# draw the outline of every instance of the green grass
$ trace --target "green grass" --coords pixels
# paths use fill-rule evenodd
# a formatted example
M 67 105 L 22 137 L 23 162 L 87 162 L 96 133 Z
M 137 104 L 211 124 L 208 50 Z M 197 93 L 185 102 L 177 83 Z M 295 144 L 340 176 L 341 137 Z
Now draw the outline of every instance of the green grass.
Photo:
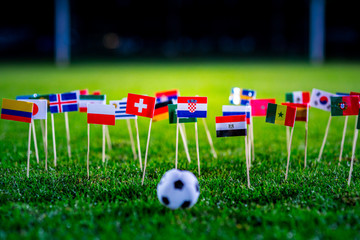
M 182 95 L 194 95 L 207 96 L 209 112 L 207 120 L 219 158 L 213 160 L 201 120 L 199 126 L 201 169 L 202 174 L 199 178 L 201 193 L 198 202 L 192 209 L 172 211 L 160 205 L 156 195 L 156 186 L 164 172 L 174 167 L 175 147 L 175 126 L 164 121 L 153 124 L 145 185 L 141 187 L 141 173 L 138 162 L 133 159 L 125 122 L 117 122 L 116 127 L 110 127 L 113 149 L 107 151 L 108 159 L 106 164 L 101 163 L 101 126 L 91 126 L 90 181 L 86 176 L 87 125 L 85 113 L 69 113 L 73 159 L 67 158 L 64 118 L 61 114 L 55 115 L 58 167 L 53 166 L 51 132 L 49 132 L 49 172 L 44 172 L 44 155 L 41 137 L 40 124 L 36 122 L 40 159 L 39 166 L 32 153 L 30 179 L 26 179 L 27 124 L 0 120 L 0 238 L 16 239 L 23 238 L 56 239 L 121 238 L 136 239 L 236 239 L 243 238 L 349 239 L 360 238 L 360 209 L 359 201 L 360 183 L 359 162 L 355 161 L 352 184 L 348 188 L 347 183 L 355 118 L 351 116 L 345 142 L 344 161 L 338 167 L 338 158 L 344 118 L 334 118 L 322 161 L 316 162 L 329 114 L 317 109 L 310 109 L 308 160 L 308 168 L 303 169 L 304 135 L 304 123 L 296 123 L 292 151 L 291 163 L 288 181 L 284 181 L 286 162 L 286 147 L 285 128 L 265 123 L 265 118 L 255 118 L 254 125 L 256 159 L 251 169 L 251 188 L 247 189 L 243 138 L 215 139 L 215 116 L 221 115 L 221 105 L 227 104 L 230 88 L 234 86 L 256 89 L 258 98 L 274 97 L 279 102 L 283 101 L 285 92 L 318 88 L 333 92 L 360 91 L 360 64 L 328 64 L 321 68 L 299 63 L 225 63 L 164 63 L 76 64 L 67 69 L 57 69 L 50 65 L 0 64 L 0 98 L 13 98 L 21 94 L 63 92 L 77 89 L 102 90 L 109 100 L 125 97 L 128 92 L 152 95 L 157 91 L 178 88 Z M 197 173 L 196 155 L 193 124 L 188 124 L 186 128 L 192 160 L 191 164 L 187 163 L 185 154 L 180 143 L 179 167 Z M 141 118 L 139 122 L 141 146 L 144 156 L 149 119 Z

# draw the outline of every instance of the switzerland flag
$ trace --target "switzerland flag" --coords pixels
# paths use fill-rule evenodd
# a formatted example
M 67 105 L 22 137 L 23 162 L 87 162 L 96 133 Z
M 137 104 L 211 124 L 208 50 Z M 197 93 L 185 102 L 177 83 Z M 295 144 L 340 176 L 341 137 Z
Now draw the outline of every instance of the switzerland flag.
M 153 118 L 154 114 L 155 104 L 155 99 L 156 98 L 147 96 L 134 94 L 129 93 L 127 98 L 126 113 L 127 114 L 141 116 L 151 118 Z

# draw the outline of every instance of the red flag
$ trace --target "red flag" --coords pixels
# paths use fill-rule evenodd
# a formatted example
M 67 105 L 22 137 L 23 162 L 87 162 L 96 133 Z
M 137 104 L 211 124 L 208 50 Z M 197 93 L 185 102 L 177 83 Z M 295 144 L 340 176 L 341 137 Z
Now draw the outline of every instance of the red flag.
M 151 118 L 153 118 L 154 114 L 155 103 L 155 99 L 156 98 L 147 96 L 134 94 L 129 93 L 127 99 L 126 115 L 127 114 L 141 116 Z
M 254 116 L 266 116 L 267 111 L 268 103 L 272 103 L 275 104 L 275 99 L 252 99 L 250 100 L 251 110 L 251 115 Z
M 308 120 L 308 107 L 310 108 L 309 104 L 305 103 L 282 103 L 282 105 L 294 107 L 296 108 L 296 116 L 295 121 L 302 121 L 307 122 Z
M 359 105 L 360 103 L 360 92 L 350 92 L 350 96 L 358 96 L 359 98 Z

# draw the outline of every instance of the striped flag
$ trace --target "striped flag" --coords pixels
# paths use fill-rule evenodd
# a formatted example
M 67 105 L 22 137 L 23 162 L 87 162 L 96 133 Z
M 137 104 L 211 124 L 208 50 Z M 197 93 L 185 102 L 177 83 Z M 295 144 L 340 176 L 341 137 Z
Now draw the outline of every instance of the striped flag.
M 288 106 L 280 105 L 269 103 L 268 105 L 266 117 L 266 122 L 281 125 L 292 127 L 293 127 L 295 122 L 296 108 Z
M 223 105 L 222 108 L 223 116 L 243 115 L 247 116 L 246 117 L 246 120 L 247 124 L 250 124 L 251 108 L 251 106 L 239 106 L 227 105 Z
M 288 93 L 287 92 L 285 96 L 285 100 L 286 102 L 295 103 L 309 103 L 310 101 L 310 92 L 298 91 L 293 91 L 295 92 Z
M 250 105 L 250 99 L 255 99 L 256 97 L 256 91 L 252 90 L 237 88 L 239 87 L 235 87 L 231 89 L 231 93 L 229 97 L 229 100 L 230 104 L 239 105 Z
M 154 115 L 153 120 L 154 122 L 164 120 L 168 118 L 168 105 L 171 104 L 172 104 L 172 100 L 167 100 L 169 101 L 158 103 L 156 103 L 155 106 Z
M 179 118 L 185 117 L 198 118 L 206 118 L 207 116 L 207 97 L 178 97 L 178 105 L 177 114 Z
M 106 104 L 106 95 L 80 95 L 79 98 L 79 108 L 80 112 L 87 112 L 87 105 L 90 104 Z
M 233 116 L 222 116 L 216 117 L 216 133 L 217 137 L 225 137 L 242 136 L 246 136 L 247 134 L 246 122 L 245 115 L 235 115 Z
M 49 96 L 50 112 L 52 113 L 56 113 L 69 112 L 78 111 L 78 96 L 76 92 L 68 92 L 70 93 L 54 94 L 50 94 Z
M 176 90 L 172 90 L 157 92 L 155 93 L 156 101 L 156 103 L 160 103 L 164 102 L 173 101 L 170 103 L 176 103 L 177 99 L 179 95 L 179 91 L 175 89 Z
M 308 112 L 309 104 L 293 103 L 282 103 L 282 105 L 287 106 L 295 107 L 296 109 L 296 116 L 295 121 L 299 121 L 308 122 Z
M 127 99 L 126 97 L 121 100 L 116 100 L 110 101 L 110 105 L 114 105 L 115 107 L 115 118 L 116 120 L 131 119 L 136 119 L 137 117 L 136 115 L 126 114 Z
M 341 96 L 333 97 L 334 96 L 330 97 L 331 101 L 331 116 L 341 116 L 358 115 L 359 111 L 359 101 L 357 96 Z
M 2 100 L 1 119 L 23 122 L 27 123 L 31 123 L 32 119 L 33 105 L 33 103 L 27 102 L 8 99 L 4 99 Z
M 115 109 L 114 105 L 96 104 L 89 104 L 87 108 L 87 123 L 90 124 L 113 125 L 115 125 Z

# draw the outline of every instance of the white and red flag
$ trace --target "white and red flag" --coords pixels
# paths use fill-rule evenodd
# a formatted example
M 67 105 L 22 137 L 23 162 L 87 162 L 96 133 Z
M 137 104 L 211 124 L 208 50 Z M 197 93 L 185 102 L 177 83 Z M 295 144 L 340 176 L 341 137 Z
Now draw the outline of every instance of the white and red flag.
M 24 101 L 28 102 L 33 103 L 33 113 L 32 118 L 35 119 L 46 119 L 47 117 L 47 100 L 41 99 L 22 99 L 19 101 Z
M 155 104 L 155 99 L 156 98 L 143 95 L 133 94 L 129 93 L 127 99 L 126 114 L 135 115 L 144 117 L 153 118 L 154 114 Z
M 114 105 L 92 104 L 88 104 L 87 109 L 87 123 L 90 124 L 113 125 L 115 125 L 115 109 Z

